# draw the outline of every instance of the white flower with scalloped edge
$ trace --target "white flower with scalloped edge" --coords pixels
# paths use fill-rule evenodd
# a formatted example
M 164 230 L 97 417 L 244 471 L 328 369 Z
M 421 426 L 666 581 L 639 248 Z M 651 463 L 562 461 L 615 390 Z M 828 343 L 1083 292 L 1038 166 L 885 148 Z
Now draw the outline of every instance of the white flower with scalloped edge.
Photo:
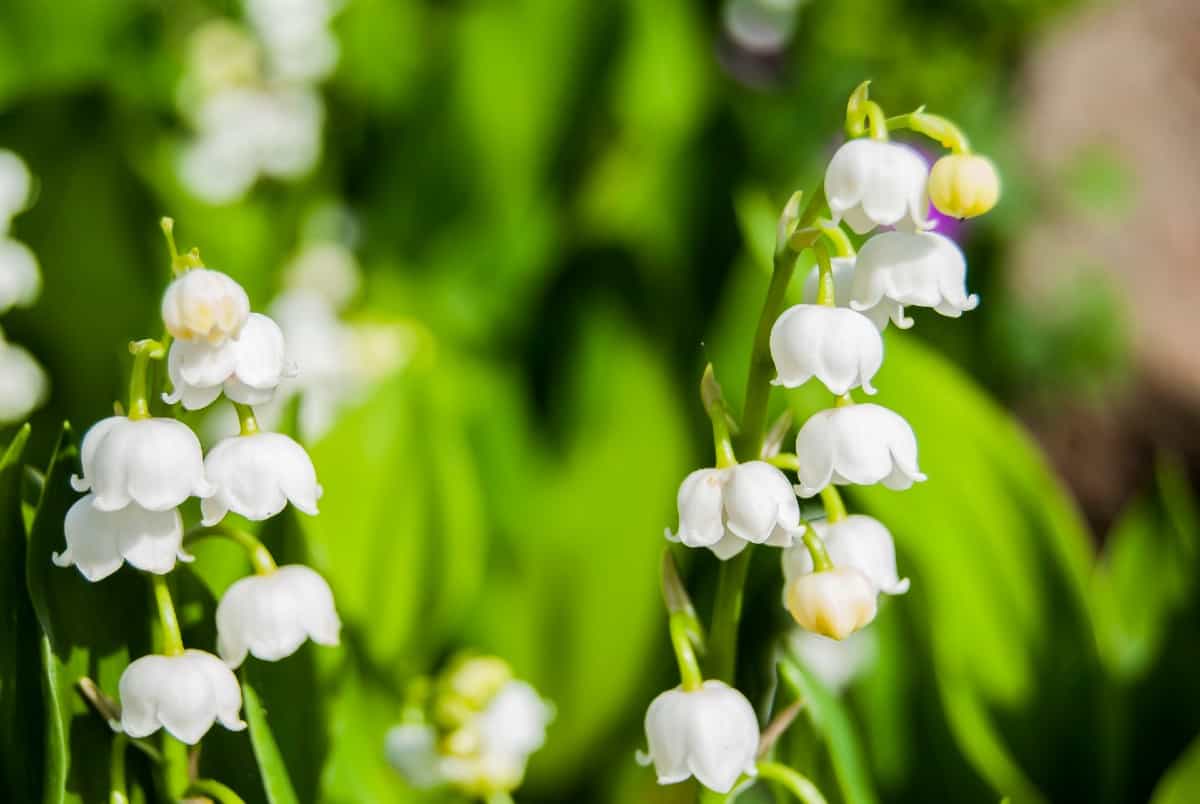
M 234 732 L 247 727 L 239 715 L 242 701 L 240 687 L 231 670 L 217 657 L 200 650 L 186 650 L 182 655 L 151 655 L 138 658 L 126 668 L 119 681 L 122 730 L 132 738 L 144 738 L 162 728 L 184 743 L 195 746 L 216 721 Z
M 863 573 L 851 567 L 836 566 L 829 570 L 801 575 L 790 580 L 784 590 L 786 607 L 800 626 L 809 631 L 839 640 L 868 625 L 876 616 L 878 594 L 873 584 Z
M 927 188 L 929 168 L 922 157 L 911 147 L 891 142 L 863 138 L 851 140 L 841 146 L 830 161 L 825 175 L 824 188 L 830 210 L 835 222 L 845 221 L 857 234 L 866 234 L 878 226 L 892 226 L 908 231 L 931 228 L 928 216 L 929 204 Z
M 163 393 L 163 399 L 169 404 L 181 403 L 186 410 L 199 410 L 213 403 L 223 391 L 231 401 L 247 405 L 260 405 L 270 401 L 282 380 L 295 372 L 285 357 L 286 350 L 282 330 L 271 318 L 258 313 L 251 313 L 237 336 L 217 345 L 202 341 L 173 341 L 168 358 L 168 371 L 173 387 L 172 393 Z
M 867 394 L 875 394 L 871 379 L 883 364 L 883 342 L 878 329 L 863 315 L 847 308 L 807 304 L 800 304 L 787 309 L 777 320 L 771 330 L 769 345 L 778 376 L 772 383 L 787 388 L 798 387 L 815 377 L 835 395 L 841 396 L 860 386 Z
M 907 329 L 915 322 L 903 312 L 906 305 L 928 307 L 945 316 L 956 318 L 978 306 L 979 297 L 966 291 L 966 261 L 961 249 L 950 239 L 935 233 L 883 232 L 868 240 L 858 254 L 850 296 L 850 307 L 870 317 L 880 329 L 886 328 L 889 318 L 898 328 Z
M 803 498 L 813 497 L 831 483 L 869 485 L 880 483 L 889 489 L 904 490 L 927 478 L 918 468 L 916 438 L 910 426 L 901 416 L 872 402 L 837 407 L 817 412 L 805 422 L 797 435 L 796 450 L 798 461 L 796 492 Z
M 28 307 L 35 302 L 40 293 L 42 284 L 36 257 L 30 249 L 22 243 L 8 238 L 0 238 L 0 315 L 15 307 Z
M 230 511 L 255 521 L 265 520 L 279 513 L 289 503 L 310 516 L 318 513 L 317 503 L 322 493 L 311 459 L 303 447 L 293 439 L 280 433 L 261 432 L 224 438 L 210 450 L 204 461 L 205 471 L 216 489 L 215 494 L 203 500 L 201 506 L 203 525 L 216 525 Z
M 82 477 L 73 476 L 70 483 L 77 492 L 94 491 L 93 505 L 100 511 L 115 511 L 133 503 L 151 511 L 166 511 L 179 507 L 190 495 L 206 499 L 216 491 L 206 478 L 202 452 L 197 436 L 185 425 L 172 419 L 160 418 L 132 419 L 121 416 L 112 416 L 101 420 L 92 426 L 84 436 L 81 449 Z
M 53 563 L 60 567 L 76 566 L 82 575 L 90 582 L 102 580 L 117 571 L 125 561 L 139 570 L 164 575 L 174 568 L 177 560 L 191 561 L 192 557 L 182 549 L 183 525 L 179 510 L 150 511 L 134 503 L 115 511 L 102 511 L 93 506 L 94 495 L 89 494 L 74 503 L 67 513 L 64 524 L 66 548 L 63 552 L 51 554 Z
M 320 645 L 334 646 L 338 644 L 341 624 L 335 609 L 333 594 L 327 582 L 311 568 L 300 565 L 287 565 L 267 574 L 244 577 L 233 583 L 221 598 L 216 614 L 219 655 L 232 668 L 240 667 L 248 653 L 263 661 L 277 661 L 291 655 L 308 639 Z
M 749 543 L 789 546 L 799 526 L 799 505 L 791 485 L 781 470 L 763 461 L 752 461 L 721 469 L 709 468 L 694 471 L 685 478 L 678 493 L 679 528 L 676 533 L 666 530 L 666 539 L 691 547 L 707 547 L 723 561 L 741 552 Z
M 250 313 L 249 299 L 244 289 L 232 278 L 225 273 L 205 268 L 193 268 L 176 277 L 167 288 L 162 299 L 161 312 L 166 329 L 176 339 L 187 341 L 206 341 L 215 345 L 235 336 L 241 331 Z
M 760 730 L 754 710 L 742 693 L 720 681 L 708 680 L 699 689 L 690 691 L 679 688 L 663 692 L 652 701 L 647 711 L 644 724 L 649 751 L 636 757 L 641 765 L 654 764 L 659 785 L 675 784 L 693 776 L 704 786 L 719 793 L 728 793 L 742 774 L 755 775 Z
M 875 518 L 855 513 L 833 524 L 823 519 L 809 523 L 823 542 L 833 564 L 838 567 L 850 567 L 863 573 L 881 594 L 899 595 L 907 592 L 910 585 L 909 578 L 901 579 L 898 574 L 894 541 L 889 530 Z M 783 552 L 783 574 L 786 581 L 813 572 L 813 564 L 809 550 L 798 544 Z

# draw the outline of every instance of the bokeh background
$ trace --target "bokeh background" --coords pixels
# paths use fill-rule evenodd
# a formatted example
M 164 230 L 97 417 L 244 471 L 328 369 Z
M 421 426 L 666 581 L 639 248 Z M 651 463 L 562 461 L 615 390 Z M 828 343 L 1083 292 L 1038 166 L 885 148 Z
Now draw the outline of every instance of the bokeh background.
M 679 479 L 712 458 L 696 387 L 707 360 L 739 406 L 749 343 L 765 287 L 776 213 L 792 190 L 812 187 L 839 141 L 846 96 L 864 78 L 889 114 L 926 106 L 955 120 L 1002 169 L 1006 196 L 992 215 L 957 227 L 982 306 L 958 321 L 921 313 L 912 332 L 889 331 L 880 398 L 914 424 L 929 482 L 906 494 L 855 489 L 848 500 L 891 526 L 913 592 L 886 605 L 873 629 L 873 661 L 842 694 L 817 686 L 784 751 L 837 801 L 1200 801 L 1200 526 L 1195 501 L 1200 383 L 1196 125 L 1200 118 L 1200 7 L 1189 0 L 723 0 L 348 1 L 330 23 L 340 52 L 331 75 L 311 84 L 324 103 L 318 164 L 301 178 L 264 178 L 226 204 L 202 201 L 178 167 L 197 124 L 187 82 L 197 31 L 217 17 L 245 25 L 240 2 L 7 0 L 0 5 L 0 145 L 23 155 L 39 182 L 36 202 L 13 226 L 39 257 L 45 283 L 39 303 L 4 317 L 5 337 L 25 345 L 48 369 L 52 395 L 34 418 L 29 461 L 46 464 L 64 419 L 79 433 L 123 396 L 127 340 L 158 333 L 157 301 L 170 273 L 157 219 L 174 215 L 180 242 L 241 281 L 260 310 L 287 288 L 287 265 L 314 243 L 335 243 L 360 263 L 363 283 L 337 316 L 366 337 L 352 342 L 369 365 L 307 437 L 326 491 L 319 518 L 284 517 L 263 534 L 281 554 L 310 561 L 332 581 L 347 628 L 342 649 L 311 649 L 280 665 L 251 664 L 302 801 L 373 802 L 446 799 L 409 790 L 383 759 L 383 732 L 398 719 L 405 683 L 468 646 L 500 654 L 556 704 L 558 715 L 517 799 L 530 802 L 687 801 L 687 789 L 658 789 L 633 759 L 646 703 L 676 681 L 656 583 Z M 87 621 L 76 639 L 102 680 L 115 679 L 127 641 L 106 619 L 142 605 L 131 570 L 119 581 L 60 592 Z M 190 641 L 203 645 L 212 599 L 244 567 L 223 545 L 203 545 L 185 581 Z M 760 549 L 752 568 L 743 641 L 768 647 L 785 626 L 776 553 Z M 213 733 L 202 763 L 253 801 L 266 800 L 244 735 Z M 75 800 L 92 801 L 104 747 L 80 704 L 71 743 L 94 758 L 73 765 L 67 787 Z M 679 555 L 702 614 L 710 602 L 717 563 L 708 554 Z M 765 653 L 743 652 L 741 678 L 762 693 Z M 775 395 L 802 417 L 816 397 Z

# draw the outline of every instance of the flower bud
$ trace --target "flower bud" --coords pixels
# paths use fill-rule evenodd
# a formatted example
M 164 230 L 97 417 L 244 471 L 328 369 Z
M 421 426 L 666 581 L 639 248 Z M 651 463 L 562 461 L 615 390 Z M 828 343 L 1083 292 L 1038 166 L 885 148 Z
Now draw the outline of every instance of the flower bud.
M 187 271 L 172 281 L 164 294 L 161 311 L 166 329 L 175 338 L 187 341 L 204 340 L 217 345 L 238 334 L 249 316 L 249 299 L 244 289 L 228 275 L 211 269 L 197 268 Z
M 934 165 L 929 176 L 928 190 L 930 198 L 936 208 L 944 214 L 957 218 L 972 218 L 990 211 L 998 201 L 1000 194 L 1000 180 L 994 164 L 987 157 L 971 154 L 952 154 L 941 157 Z
M 788 610 L 799 625 L 809 631 L 840 640 L 868 624 L 875 618 L 877 610 L 877 592 L 870 580 L 858 570 L 846 567 L 836 567 L 830 570 L 802 575 L 790 581 L 785 591 Z

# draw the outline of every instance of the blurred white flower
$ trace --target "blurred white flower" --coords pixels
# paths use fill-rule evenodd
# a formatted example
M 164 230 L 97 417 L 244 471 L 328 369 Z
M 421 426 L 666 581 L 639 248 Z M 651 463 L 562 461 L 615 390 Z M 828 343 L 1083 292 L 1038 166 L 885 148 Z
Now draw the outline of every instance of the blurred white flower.
M 832 257 L 831 262 L 834 280 L 835 302 L 838 307 L 848 307 L 850 299 L 855 266 L 855 257 Z M 814 265 L 806 278 L 803 289 L 803 302 L 807 304 L 817 304 L 820 274 L 820 266 Z
M 307 243 L 284 268 L 284 281 L 288 288 L 312 292 L 319 296 L 336 310 L 341 310 L 353 299 L 361 285 L 361 272 L 354 254 L 345 246 L 335 241 L 321 240 Z
M 0 423 L 18 422 L 23 420 L 44 401 L 48 393 L 49 381 L 46 373 L 29 352 L 22 347 L 5 341 L 0 332 Z
M 206 341 L 216 346 L 238 335 L 250 314 L 249 299 L 244 289 L 227 274 L 206 268 L 195 268 L 184 272 L 173 280 L 164 293 L 161 308 L 162 317 L 167 330 L 175 339 L 187 341 Z
M 440 759 L 436 750 L 437 734 L 434 728 L 428 724 L 423 723 L 404 723 L 391 728 L 385 735 L 385 753 L 389 763 L 402 775 L 410 786 L 419 789 L 427 789 L 445 781 L 440 771 Z
M 663 692 L 652 701 L 645 716 L 645 729 L 649 752 L 638 756 L 639 764 L 654 764 L 659 785 L 675 784 L 693 776 L 704 786 L 719 793 L 728 793 L 742 774 L 755 775 L 755 761 L 760 739 L 760 730 L 754 710 L 742 693 L 719 681 L 704 681 L 700 689 L 689 691 L 679 688 Z
M 193 104 L 202 103 L 204 99 L 223 90 L 238 86 L 248 86 L 258 82 L 261 76 L 259 48 L 254 39 L 244 28 L 227 19 L 217 18 L 203 22 L 189 37 L 187 65 L 179 96 L 179 104 L 185 111 Z
M 858 254 L 852 285 L 850 306 L 872 318 L 881 329 L 885 327 L 889 318 L 900 328 L 910 328 L 914 320 L 904 315 L 904 305 L 930 307 L 942 315 L 956 318 L 978 306 L 979 297 L 966 291 L 966 262 L 961 250 L 952 240 L 934 233 L 883 232 L 869 239 Z
M 329 29 L 329 25 L 340 4 L 326 0 L 246 0 L 247 17 L 264 45 L 269 58 L 271 77 L 287 82 L 316 82 L 328 76 L 336 65 L 338 57 L 338 44 Z
M 850 140 L 841 146 L 830 161 L 825 176 L 825 192 L 834 222 L 844 220 L 857 234 L 865 234 L 880 225 L 894 226 L 907 231 L 929 228 L 927 184 L 928 168 L 923 158 L 913 148 L 892 142 L 862 138 Z
M 338 644 L 341 624 L 335 609 L 333 595 L 327 582 L 315 571 L 303 565 L 286 565 L 268 574 L 247 576 L 233 583 L 221 598 L 216 614 L 219 654 L 232 669 L 240 666 L 248 653 L 263 661 L 277 661 L 291 655 L 308 639 L 318 644 L 332 646 Z
M 204 461 L 204 469 L 217 492 L 202 501 L 201 508 L 204 526 L 216 525 L 230 511 L 255 521 L 265 520 L 279 513 L 289 501 L 298 509 L 309 515 L 317 514 L 317 502 L 322 493 L 311 459 L 303 447 L 288 436 L 279 433 L 261 432 L 224 438 L 210 450 Z
M 692 547 L 707 547 L 723 561 L 742 551 L 748 543 L 789 546 L 799 526 L 799 505 L 791 485 L 781 470 L 763 461 L 752 461 L 722 469 L 700 469 L 689 474 L 682 483 L 677 498 L 680 526 L 676 533 L 666 530 L 666 539 Z
M 836 566 L 829 570 L 801 575 L 789 580 L 784 589 L 786 607 L 800 626 L 809 631 L 840 640 L 871 622 L 875 617 L 877 610 L 877 591 L 871 582 L 863 573 L 851 567 Z
M 251 313 L 237 336 L 216 346 L 204 341 L 174 341 L 168 357 L 168 373 L 173 386 L 171 394 L 164 393 L 163 398 L 169 404 L 181 403 L 186 410 L 201 410 L 217 399 L 223 391 L 231 401 L 248 405 L 258 405 L 270 401 L 283 378 L 294 371 L 286 362 L 284 336 L 278 325 L 264 314 Z
M 18 241 L 8 238 L 0 238 L 0 315 L 15 306 L 26 307 L 32 304 L 40 294 L 42 282 L 36 258 L 29 248 Z
M 733 41 L 752 52 L 769 54 L 780 50 L 791 40 L 796 27 L 801 0 L 728 0 L 724 7 L 723 18 L 726 30 Z
M 870 516 L 855 514 L 835 523 L 820 520 L 809 523 L 824 543 L 830 559 L 836 567 L 848 567 L 858 570 L 869 579 L 878 592 L 890 595 L 904 594 L 910 587 L 909 578 L 901 579 L 898 574 L 894 542 L 890 532 L 882 523 Z M 809 551 L 800 543 L 783 552 L 783 572 L 785 581 L 813 572 L 813 563 Z
M 869 630 L 858 631 L 839 641 L 799 628 L 793 628 L 787 639 L 789 647 L 806 669 L 810 671 L 834 694 L 840 693 L 872 663 L 876 656 L 877 648 L 873 632 Z
M 892 490 L 904 490 L 927 478 L 918 469 L 916 438 L 909 424 L 895 412 L 876 404 L 864 403 L 837 407 L 816 413 L 801 427 L 796 440 L 798 463 L 796 492 L 803 498 L 811 497 L 831 483 L 868 485 L 879 483 Z
M 878 329 L 863 315 L 847 308 L 800 304 L 787 309 L 775 322 L 770 335 L 770 351 L 779 376 L 772 383 L 791 389 L 802 385 L 814 376 L 834 394 L 840 396 L 859 386 L 868 394 L 876 393 L 870 382 L 883 363 L 883 342 Z
M 189 561 L 193 558 L 182 549 L 183 525 L 179 510 L 150 511 L 132 503 L 116 511 L 102 511 L 93 505 L 94 495 L 89 494 L 72 505 L 65 518 L 64 527 L 67 548 L 61 553 L 53 553 L 52 560 L 59 567 L 75 566 L 88 581 L 99 581 L 116 572 L 125 561 L 139 570 L 164 575 L 173 569 L 177 560 Z
M 24 210 L 29 202 L 32 188 L 32 177 L 24 161 L 15 153 L 6 149 L 0 149 L 0 234 L 7 232 L 15 215 Z
M 119 681 L 122 730 L 132 738 L 146 737 L 162 728 L 184 743 L 195 745 L 217 720 L 227 729 L 239 731 L 247 727 L 239 715 L 242 701 L 240 687 L 231 670 L 217 657 L 199 650 L 188 650 L 179 656 L 149 655 L 137 659 L 126 668 Z
M 101 511 L 115 511 L 134 503 L 151 511 L 167 511 L 178 507 L 190 496 L 206 498 L 216 491 L 206 479 L 201 447 L 195 434 L 181 422 L 164 418 L 130 419 L 120 415 L 99 420 L 84 436 L 81 449 L 82 477 L 73 476 L 70 481 L 77 492 L 94 491 L 93 506 Z

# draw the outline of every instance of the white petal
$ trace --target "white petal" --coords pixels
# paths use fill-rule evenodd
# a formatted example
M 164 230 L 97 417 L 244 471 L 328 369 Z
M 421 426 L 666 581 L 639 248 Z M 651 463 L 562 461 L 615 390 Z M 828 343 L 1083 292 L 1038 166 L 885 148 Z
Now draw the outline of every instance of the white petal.
M 253 520 L 260 521 L 279 513 L 289 500 L 298 509 L 311 515 L 317 514 L 317 501 L 322 493 L 310 458 L 304 448 L 287 436 L 277 433 L 259 433 L 224 439 L 213 448 L 205 459 L 205 471 L 217 490 L 212 502 L 202 506 L 205 524 L 215 524 L 226 511 L 232 511 Z
M 844 220 L 857 234 L 865 234 L 880 225 L 927 226 L 927 191 L 928 169 L 920 155 L 910 148 L 900 144 L 863 138 L 852 140 L 842 145 L 831 160 L 826 172 L 825 189 L 831 212 L 835 221 Z
M 978 306 L 978 297 L 967 294 L 965 286 L 966 264 L 963 254 L 953 241 L 934 233 L 884 232 L 870 239 L 859 252 L 851 295 L 851 308 L 865 312 L 882 304 L 897 305 L 890 312 L 896 324 L 905 328 L 911 325 L 911 319 L 904 319 L 902 307 L 908 305 L 929 307 L 944 315 L 955 317 Z
M 770 350 L 779 375 L 774 383 L 789 388 L 799 387 L 815 375 L 835 396 L 843 395 L 860 386 L 868 393 L 875 393 L 870 380 L 881 366 L 883 358 L 883 342 L 878 330 L 867 317 L 849 309 L 805 304 L 792 306 L 780 316 L 771 330 Z
M 694 471 L 685 478 L 676 497 L 680 523 L 678 533 L 671 538 L 690 547 L 707 547 L 715 544 L 721 539 L 725 532 L 722 516 L 722 494 L 729 475 L 728 470 L 708 468 Z
M 72 476 L 71 483 L 74 489 L 80 493 L 91 489 L 91 479 L 95 472 L 95 455 L 100 445 L 113 427 L 126 420 L 124 416 L 112 416 L 100 420 L 91 426 L 85 434 L 82 442 L 80 455 L 83 477 Z
M 127 419 L 113 423 L 95 449 L 91 472 L 88 476 L 96 496 L 94 505 L 101 510 L 112 511 L 125 507 L 132 501 L 151 511 L 163 511 L 175 508 L 190 496 L 204 497 L 212 494 L 212 489 L 205 479 L 201 449 L 197 437 L 186 425 L 171 419 L 154 418 L 141 420 Z
M 219 344 L 239 333 L 249 314 L 249 300 L 243 288 L 227 274 L 204 268 L 196 268 L 185 272 L 171 282 L 164 294 L 161 311 L 165 326 L 172 336 L 181 340 L 206 340 L 213 344 Z
M 763 461 L 752 461 L 734 466 L 724 496 L 727 529 L 739 537 L 752 543 L 763 543 L 780 531 L 785 534 L 795 530 L 799 523 L 799 506 L 791 485 L 781 470 Z
M 664 691 L 652 701 L 645 716 L 644 725 L 648 746 L 648 755 L 655 767 L 658 783 L 664 785 L 680 782 L 692 775 L 688 762 L 689 741 L 688 737 L 691 721 L 691 706 L 688 693 L 680 689 Z
M 902 490 L 926 478 L 917 467 L 917 447 L 915 437 L 908 423 L 897 414 L 881 406 L 865 403 L 824 410 L 814 415 L 803 425 L 797 437 L 796 452 L 798 459 L 798 493 L 804 497 L 813 496 L 830 482 L 866 485 L 881 483 L 890 488 Z
M 693 697 L 693 706 L 689 742 L 689 767 L 699 782 L 706 787 L 720 793 L 728 793 L 743 773 L 751 774 L 755 773 L 755 758 L 759 744 L 760 732 L 755 713 L 749 702 L 741 693 L 718 681 L 706 681 L 700 690 L 688 694 Z
M 273 320 L 263 314 L 251 313 L 241 332 L 233 344 L 233 351 L 236 356 L 235 371 L 237 380 L 244 385 L 260 390 L 273 390 L 281 381 L 285 366 L 285 345 L 283 332 Z
M 242 578 L 229 587 L 219 604 L 216 616 L 219 650 L 223 659 L 232 667 L 240 665 L 248 651 L 260 660 L 276 661 L 293 654 L 309 636 L 322 644 L 337 644 L 340 623 L 334 609 L 332 594 L 326 582 L 311 569 L 298 565 L 284 566 L 272 574 Z
M 0 237 L 0 315 L 15 306 L 25 307 L 33 304 L 40 293 L 42 284 L 36 258 L 31 250 L 21 242 L 5 237 Z
M 49 390 L 49 379 L 45 371 L 33 356 L 21 346 L 7 342 L 0 335 L 0 423 L 24 421 L 34 409 L 45 401 Z
M 799 625 L 807 630 L 839 640 L 870 623 L 874 619 L 877 609 L 877 591 L 865 575 L 852 567 L 834 567 L 833 569 L 799 576 L 788 582 L 785 588 L 787 608 Z
M 120 531 L 114 525 L 115 514 L 106 514 L 95 509 L 92 505 L 93 495 L 89 494 L 74 503 L 65 516 L 64 527 L 67 548 L 62 554 L 52 554 L 53 563 L 61 567 L 76 566 L 86 579 L 93 582 L 104 579 L 119 569 L 123 562 L 117 541 Z

